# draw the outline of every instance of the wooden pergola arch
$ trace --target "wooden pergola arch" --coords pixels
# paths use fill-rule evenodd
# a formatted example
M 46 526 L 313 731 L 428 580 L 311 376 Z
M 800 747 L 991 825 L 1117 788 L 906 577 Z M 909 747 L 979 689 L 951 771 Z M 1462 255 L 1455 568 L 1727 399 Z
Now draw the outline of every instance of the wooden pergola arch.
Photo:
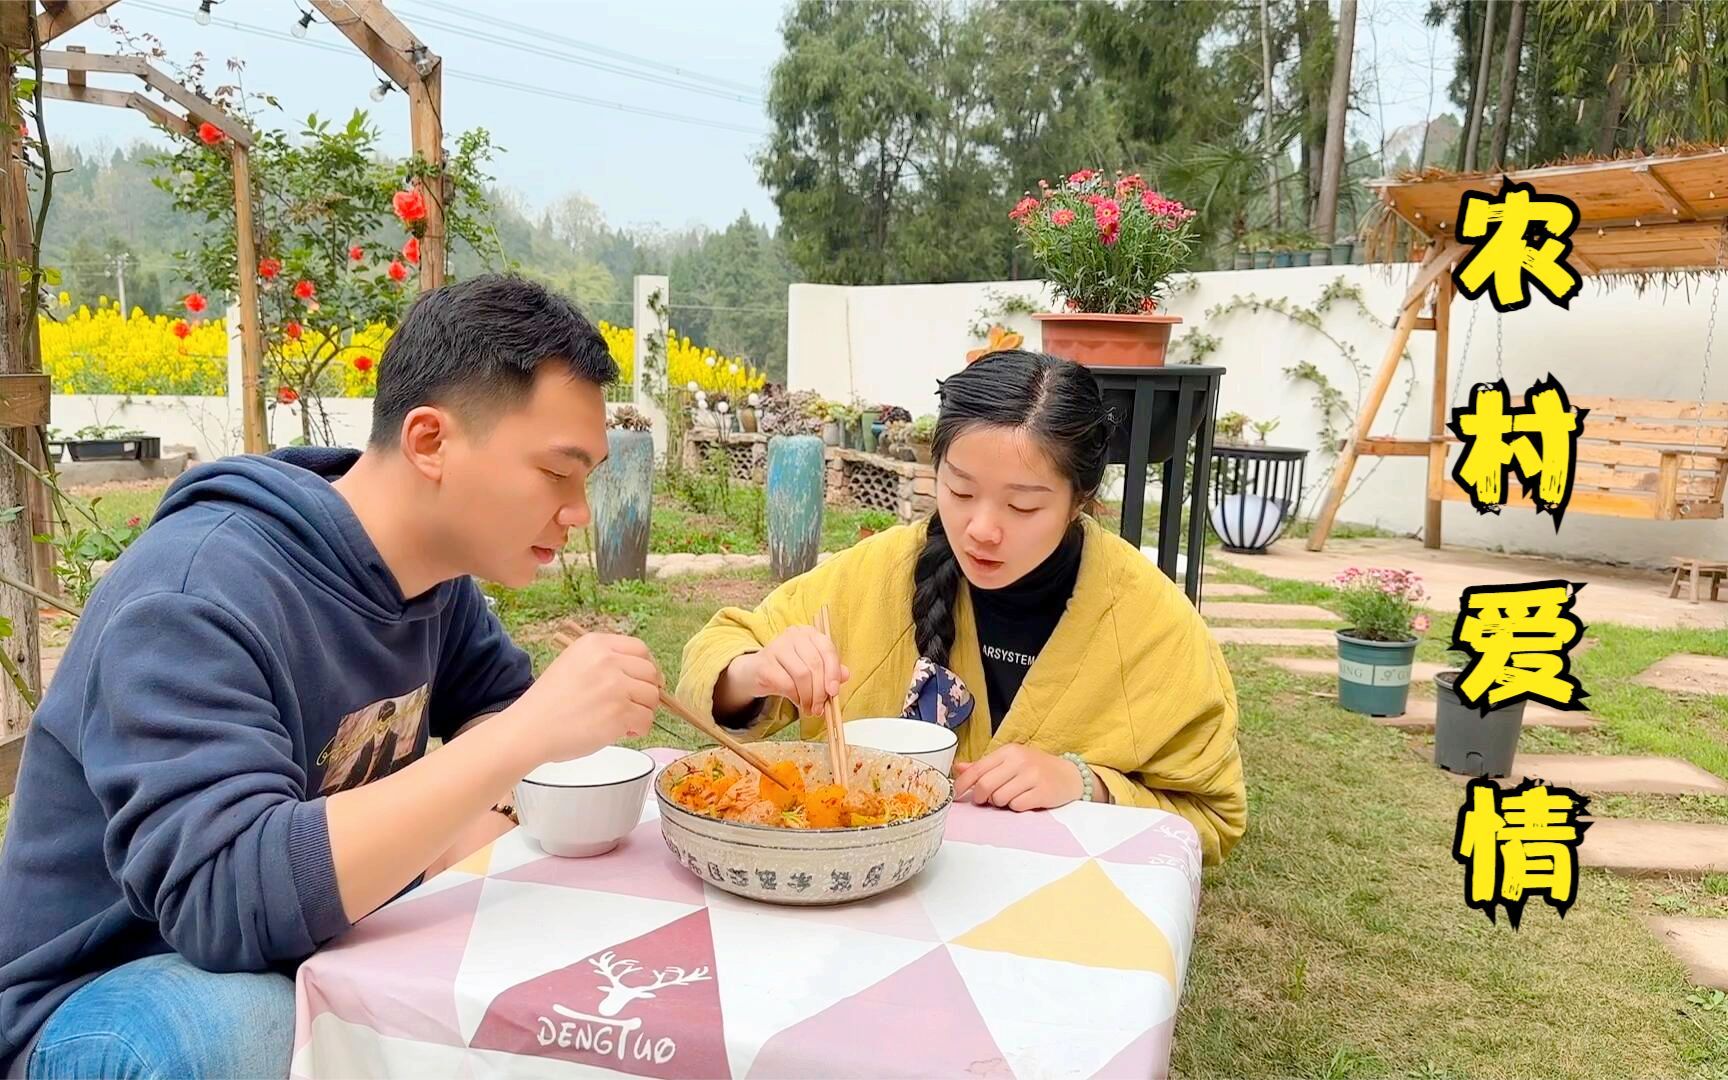
M 193 139 L 200 124 L 209 122 L 222 131 L 232 167 L 238 294 L 241 328 L 243 407 L 242 420 L 243 446 L 247 452 L 260 452 L 266 447 L 266 422 L 262 392 L 262 344 L 249 154 L 255 139 L 244 123 L 139 58 L 91 53 L 76 47 L 65 50 L 43 50 L 40 75 L 44 97 L 138 111 L 160 128 Z M 184 117 L 138 91 L 118 91 L 88 86 L 87 75 L 95 73 L 134 76 L 186 111 Z M 65 83 L 47 80 L 47 71 L 65 71 Z
M 65 83 L 40 79 L 44 97 L 135 110 L 166 130 L 187 134 L 206 121 L 224 131 L 235 169 L 239 298 L 242 323 L 244 449 L 250 453 L 265 449 L 262 385 L 262 332 L 258 312 L 256 240 L 251 210 L 249 157 L 253 134 L 235 118 L 140 59 L 47 48 L 57 38 L 116 5 L 121 0 L 40 0 L 0 0 L 0 47 L 29 56 L 40 47 L 43 71 L 65 71 Z M 51 389 L 31 326 L 37 312 L 18 270 L 32 265 L 34 245 L 27 172 L 18 149 L 18 117 L 12 109 L 13 73 L 10 65 L 0 65 L 0 107 L 10 119 L 0 125 L 0 163 L 7 173 L 0 194 L 0 376 L 0 438 L 39 472 L 48 469 L 40 432 L 50 421 Z M 446 271 L 445 209 L 450 197 L 449 178 L 442 178 L 442 61 L 379 0 L 310 0 L 315 10 L 406 92 L 410 104 L 412 148 L 442 180 L 426 189 L 427 215 L 419 278 L 422 292 L 442 285 Z M 0 507 L 24 505 L 28 512 L 0 527 L 0 573 L 49 597 L 58 593 L 52 547 L 32 540 L 53 530 L 46 488 L 22 467 L 0 467 Z M 0 587 L 0 616 L 12 621 L 13 636 L 0 641 L 34 695 L 41 695 L 42 681 L 37 599 L 15 588 Z M 0 676 L 0 799 L 12 793 L 31 706 L 6 678 Z M 144 89 L 114 90 L 87 85 L 92 73 L 127 75 L 143 81 Z M 185 112 L 185 116 L 142 92 L 153 90 Z
M 1313 552 L 1323 548 L 1361 456 L 1417 457 L 1428 461 L 1424 545 L 1441 547 L 1441 504 L 1464 494 L 1448 477 L 1448 453 L 1458 443 L 1445 427 L 1449 418 L 1448 357 L 1454 268 L 1470 250 L 1456 238 L 1456 218 L 1463 195 L 1470 190 L 1499 192 L 1503 180 L 1532 185 L 1538 194 L 1570 198 L 1580 211 L 1568 263 L 1582 276 L 1610 279 L 1722 273 L 1728 262 L 1728 150 L 1714 147 L 1492 173 L 1423 175 L 1374 181 L 1387 246 L 1404 227 L 1426 240 L 1429 249 L 1402 300 L 1383 359 L 1349 440 L 1342 446 L 1330 488 L 1305 546 Z M 1728 478 L 1728 402 L 1594 398 L 1572 395 L 1572 404 L 1593 409 L 1579 448 L 1580 466 L 1571 504 L 1578 512 L 1653 520 L 1717 519 L 1724 516 L 1724 488 Z M 1430 434 L 1423 440 L 1373 435 L 1372 429 L 1407 343 L 1417 329 L 1435 333 Z

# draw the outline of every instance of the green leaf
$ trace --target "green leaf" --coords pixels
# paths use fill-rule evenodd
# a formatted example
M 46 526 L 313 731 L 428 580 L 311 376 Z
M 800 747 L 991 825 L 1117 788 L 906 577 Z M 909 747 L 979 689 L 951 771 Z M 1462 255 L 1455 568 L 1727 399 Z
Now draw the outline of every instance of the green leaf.
M 63 280 L 61 272 L 57 267 L 42 267 L 42 279 L 48 286 L 57 287 L 61 285 Z
M 21 505 L 0 509 L 0 525 L 6 525 L 11 524 L 19 518 L 25 508 Z
M 14 629 L 12 621 L 8 617 L 0 616 L 0 639 L 12 637 L 14 633 Z

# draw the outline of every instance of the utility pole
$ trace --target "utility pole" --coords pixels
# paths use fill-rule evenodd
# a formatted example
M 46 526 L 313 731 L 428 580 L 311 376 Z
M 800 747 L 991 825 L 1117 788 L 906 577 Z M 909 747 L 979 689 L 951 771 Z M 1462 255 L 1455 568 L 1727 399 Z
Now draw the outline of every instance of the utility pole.
M 113 267 L 116 278 L 120 311 L 123 319 L 129 316 L 129 308 L 126 301 L 125 270 L 130 254 L 122 252 L 113 256 Z

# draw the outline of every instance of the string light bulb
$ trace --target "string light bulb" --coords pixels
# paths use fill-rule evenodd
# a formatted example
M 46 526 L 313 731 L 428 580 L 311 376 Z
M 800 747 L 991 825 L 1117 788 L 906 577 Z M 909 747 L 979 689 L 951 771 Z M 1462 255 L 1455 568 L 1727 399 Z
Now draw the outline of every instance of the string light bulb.
M 434 64 L 428 47 L 423 44 L 416 44 L 409 48 L 408 55 L 417 73 L 424 77 L 433 71 Z
M 98 27 L 105 29 L 111 25 L 111 19 L 105 10 L 95 15 L 93 20 Z
M 194 16 L 194 20 L 199 26 L 210 26 L 212 9 L 215 0 L 200 0 L 199 8 Z
M 382 102 L 394 87 L 390 80 L 386 78 L 381 80 L 370 92 L 371 99 L 376 102 Z
M 306 39 L 309 28 L 315 17 L 309 12 L 302 12 L 300 17 L 291 29 L 292 35 L 298 39 Z

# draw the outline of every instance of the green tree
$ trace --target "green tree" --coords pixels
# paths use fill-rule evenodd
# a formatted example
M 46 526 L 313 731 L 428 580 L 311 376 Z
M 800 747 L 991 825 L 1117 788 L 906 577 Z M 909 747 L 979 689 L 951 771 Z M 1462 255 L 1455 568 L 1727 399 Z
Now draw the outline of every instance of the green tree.
M 761 179 L 774 193 L 793 261 L 808 279 L 846 284 L 880 284 L 904 279 L 893 259 L 893 233 L 912 198 L 912 159 L 937 113 L 930 62 L 935 38 L 934 10 L 930 5 L 879 0 L 798 0 L 781 25 L 785 51 L 772 72 L 767 111 L 775 128 L 758 163 Z

